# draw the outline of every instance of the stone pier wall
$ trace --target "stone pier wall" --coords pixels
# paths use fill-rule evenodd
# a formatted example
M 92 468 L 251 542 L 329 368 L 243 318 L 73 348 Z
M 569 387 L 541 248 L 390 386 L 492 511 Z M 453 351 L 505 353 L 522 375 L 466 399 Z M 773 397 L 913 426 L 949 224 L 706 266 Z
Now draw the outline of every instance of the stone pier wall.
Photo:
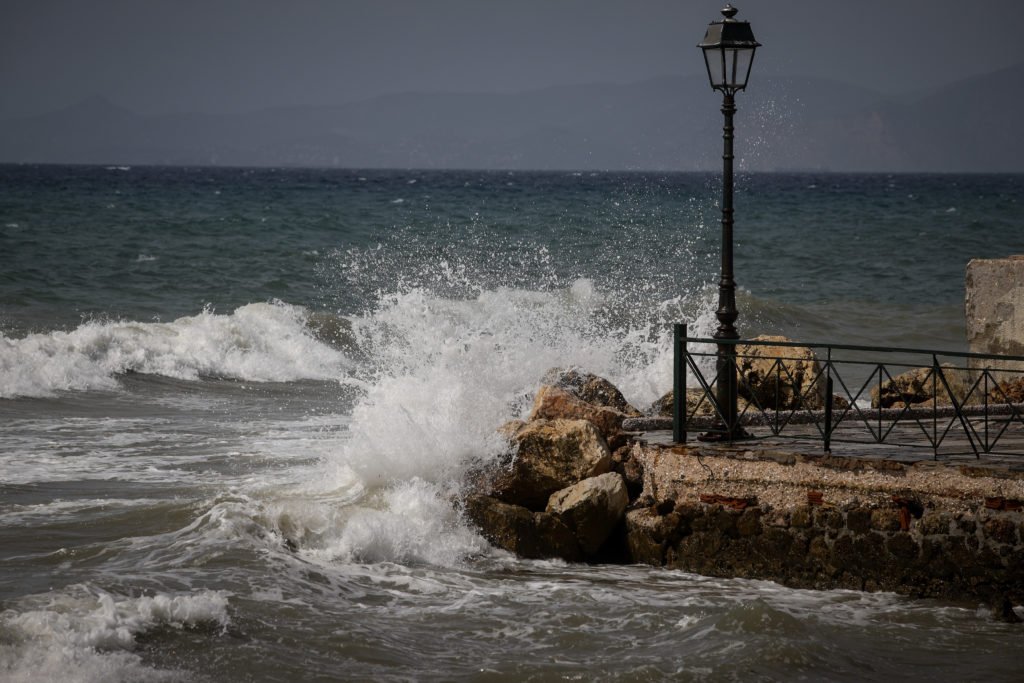
M 889 462 L 855 463 L 863 469 L 852 470 L 796 461 L 789 464 L 695 455 L 697 451 L 640 446 L 636 453 L 645 466 L 645 491 L 626 514 L 626 536 L 631 560 L 705 575 L 769 580 L 797 588 L 890 591 L 914 597 L 975 600 L 999 607 L 1024 604 L 1024 514 L 1021 510 L 1022 474 L 923 463 L 920 467 Z M 752 473 L 764 471 L 762 480 Z
M 968 350 L 972 353 L 1024 356 L 1024 254 L 1002 259 L 973 259 L 967 264 L 965 279 L 965 310 Z M 997 366 L 1024 372 L 1024 364 L 1009 362 Z M 978 362 L 972 362 L 970 367 L 978 367 Z
M 627 514 L 628 543 L 633 560 L 713 576 L 772 580 L 793 587 L 821 589 L 842 588 L 871 591 L 884 590 L 917 597 L 974 598 L 996 605 L 1007 599 L 1014 604 L 1024 604 L 1024 549 L 1021 542 L 1024 526 L 1019 513 L 983 510 L 961 513 L 928 512 L 911 523 L 909 530 L 901 530 L 900 511 L 856 506 L 842 510 L 805 505 L 767 514 L 758 506 L 737 510 L 721 504 L 688 503 L 671 507 L 634 509 Z

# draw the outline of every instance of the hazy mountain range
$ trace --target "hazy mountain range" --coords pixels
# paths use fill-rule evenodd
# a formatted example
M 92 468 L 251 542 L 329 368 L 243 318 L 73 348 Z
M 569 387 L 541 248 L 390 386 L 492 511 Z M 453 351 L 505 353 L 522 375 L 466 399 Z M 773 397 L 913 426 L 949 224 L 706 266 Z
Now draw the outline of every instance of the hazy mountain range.
M 627 85 L 599 84 L 552 88 L 516 94 L 415 93 L 385 96 L 337 106 L 276 108 L 231 115 L 190 114 L 142 115 L 97 98 L 48 114 L 0 123 L 0 162 L 305 166 L 366 168 L 591 169 L 700 170 L 721 167 L 721 99 L 701 76 L 661 78 Z M 1024 97 L 1023 64 L 900 101 L 862 88 L 822 80 L 753 78 L 749 92 L 737 94 L 736 147 L 738 167 L 750 170 L 818 169 L 840 171 L 1024 171 L 1024 140 L 1017 128 Z

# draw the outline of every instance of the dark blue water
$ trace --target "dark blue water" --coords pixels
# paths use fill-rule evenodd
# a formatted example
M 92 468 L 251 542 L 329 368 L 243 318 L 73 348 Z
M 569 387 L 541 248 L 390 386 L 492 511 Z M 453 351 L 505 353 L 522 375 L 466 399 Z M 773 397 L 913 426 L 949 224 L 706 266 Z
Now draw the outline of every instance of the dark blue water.
M 665 301 L 717 283 L 719 239 L 718 177 L 704 174 L 674 174 L 327 171 L 280 169 L 42 167 L 0 167 L 0 267 L 3 273 L 0 315 L 10 332 L 78 324 L 82 315 L 111 315 L 143 320 L 194 313 L 207 304 L 221 310 L 275 298 L 301 306 L 350 312 L 372 305 L 377 290 L 428 283 L 449 288 L 454 296 L 499 286 L 535 289 L 563 287 L 582 277 L 629 300 Z M 1024 229 L 1019 224 L 1024 177 L 1009 175 L 922 175 L 754 174 L 737 178 L 736 275 L 740 287 L 763 305 L 789 306 L 796 325 L 825 305 L 877 310 L 879 317 L 903 317 L 911 310 L 962 305 L 964 269 L 968 259 L 996 257 L 1024 251 Z M 445 262 L 453 276 L 435 270 Z
M 711 334 L 720 266 L 719 178 L 709 174 L 440 172 L 267 169 L 4 166 L 0 168 L 0 680 L 546 680 L 600 675 L 610 680 L 1013 678 L 1021 634 L 976 606 L 913 601 L 886 594 L 793 591 L 768 583 L 717 580 L 641 567 L 581 567 L 519 560 L 489 548 L 448 502 L 469 469 L 502 453 L 493 430 L 525 412 L 546 369 L 574 364 L 612 379 L 635 405 L 646 406 L 670 387 L 672 322 L 687 322 L 694 334 Z M 963 272 L 969 259 L 1024 253 L 1024 176 L 757 174 L 737 177 L 735 246 L 741 334 L 779 333 L 804 341 L 964 349 Z

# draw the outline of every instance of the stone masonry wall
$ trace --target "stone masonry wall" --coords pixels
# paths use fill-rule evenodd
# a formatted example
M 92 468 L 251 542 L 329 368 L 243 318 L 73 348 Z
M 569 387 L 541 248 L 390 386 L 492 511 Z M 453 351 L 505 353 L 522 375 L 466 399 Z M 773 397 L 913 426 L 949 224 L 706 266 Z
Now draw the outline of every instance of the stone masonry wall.
M 910 596 L 955 599 L 977 599 L 993 605 L 1024 603 L 1024 522 L 1020 512 L 983 509 L 966 512 L 925 512 L 903 531 L 899 508 L 881 510 L 856 505 L 841 509 L 804 505 L 783 511 L 762 510 L 758 505 L 739 510 L 721 504 L 687 503 L 671 505 L 661 505 L 631 510 L 627 515 L 628 542 L 633 560 L 708 575 L 772 580 L 793 587 L 823 589 L 841 588 L 891 591 Z

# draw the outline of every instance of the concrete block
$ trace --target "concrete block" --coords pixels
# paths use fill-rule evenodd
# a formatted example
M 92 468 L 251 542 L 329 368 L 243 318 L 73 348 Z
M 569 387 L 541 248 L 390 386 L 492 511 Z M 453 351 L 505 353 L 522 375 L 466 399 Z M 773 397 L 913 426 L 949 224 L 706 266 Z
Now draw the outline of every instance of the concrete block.
M 965 307 L 968 350 L 972 353 L 1024 356 L 1024 254 L 1002 259 L 973 259 L 967 264 L 965 282 Z M 998 369 L 1024 371 L 1024 362 L 1001 362 L 987 363 L 972 359 L 969 367 L 980 368 L 983 364 Z M 1007 375 L 1006 379 L 1016 379 Z

